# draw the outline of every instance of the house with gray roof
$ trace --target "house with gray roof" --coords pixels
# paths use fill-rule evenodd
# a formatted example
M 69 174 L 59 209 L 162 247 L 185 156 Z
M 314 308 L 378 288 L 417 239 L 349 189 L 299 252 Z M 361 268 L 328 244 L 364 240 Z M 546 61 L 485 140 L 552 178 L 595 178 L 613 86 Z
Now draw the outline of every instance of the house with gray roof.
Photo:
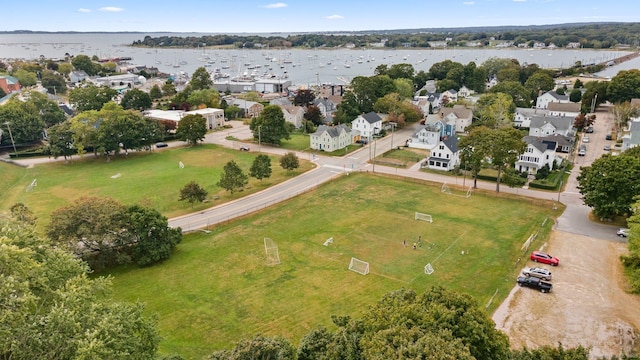
M 373 112 L 368 113 L 359 115 L 358 117 L 351 122 L 351 128 L 358 131 L 361 136 L 371 142 L 373 138 L 373 136 L 378 134 L 382 128 L 382 119 L 377 113 Z
M 544 141 L 537 137 L 527 136 L 522 139 L 528 144 L 524 152 L 525 153 L 519 155 L 518 159 L 515 164 L 515 168 L 520 172 L 526 172 L 530 174 L 534 174 L 545 165 L 548 165 L 550 169 L 554 169 L 556 162 L 556 156 L 555 149 L 556 145 L 554 142 Z
M 550 102 L 551 103 L 569 103 L 570 101 L 568 95 L 563 95 L 559 94 L 555 91 L 551 90 L 539 96 L 536 101 L 536 108 L 541 109 L 547 109 Z
M 464 133 L 467 127 L 472 124 L 473 114 L 472 110 L 463 105 L 458 104 L 453 106 L 452 108 L 446 107 L 440 109 L 440 114 L 443 119 L 445 124 L 449 124 L 453 122 L 455 125 L 453 129 L 453 133 L 457 132 L 460 133 Z M 447 135 L 454 135 L 452 134 L 444 134 Z
M 440 142 L 441 136 L 440 128 L 436 126 L 432 125 L 418 125 L 415 132 L 411 138 L 407 141 L 406 145 L 411 148 L 425 149 L 430 150 L 436 146 Z
M 344 124 L 337 124 L 339 125 L 332 126 L 320 125 L 317 130 L 317 131 L 310 135 L 310 145 L 311 149 L 329 152 L 331 152 L 342 149 L 351 144 L 358 138 L 360 134 L 357 130 L 354 130 Z
M 622 151 L 624 151 L 637 146 L 640 144 L 640 119 L 629 122 L 629 133 L 624 135 L 622 138 L 623 142 L 622 143 Z
M 318 98 L 314 99 L 313 104 L 314 105 L 318 107 L 324 118 L 325 117 L 333 113 L 337 110 L 336 105 L 328 97 L 324 97 L 322 98 Z
M 76 71 L 72 71 L 69 75 L 70 82 L 75 84 L 76 83 L 80 82 L 90 77 L 89 76 L 84 70 L 78 70 Z
M 450 171 L 460 164 L 458 144 L 458 138 L 455 136 L 447 136 L 440 141 L 431 151 L 429 156 L 422 166 L 433 170 Z
M 575 103 L 571 102 L 565 103 L 556 102 L 552 102 L 548 104 L 547 109 L 549 111 L 549 115 L 554 116 L 559 116 L 572 117 L 574 118 L 580 114 L 581 110 L 581 103 Z
M 571 117 L 541 116 L 532 116 L 530 121 L 529 132 L 529 136 L 541 137 L 556 134 L 572 137 L 576 136 L 576 130 L 573 125 L 575 119 Z
M 300 128 L 302 125 L 302 123 L 305 112 L 304 108 L 300 106 L 284 105 L 279 107 L 283 110 L 284 117 L 286 122 L 293 124 L 296 129 Z
M 545 109 L 529 108 L 522 108 L 518 107 L 520 108 L 516 108 L 514 119 L 514 127 L 521 128 L 529 128 L 530 126 L 531 118 L 535 116 L 545 116 L 549 114 L 549 111 Z
M 249 101 L 241 99 L 234 98 L 227 104 L 234 105 L 238 107 L 242 110 L 245 117 L 252 117 L 250 118 L 258 117 L 263 109 L 264 109 L 264 105 L 257 102 Z

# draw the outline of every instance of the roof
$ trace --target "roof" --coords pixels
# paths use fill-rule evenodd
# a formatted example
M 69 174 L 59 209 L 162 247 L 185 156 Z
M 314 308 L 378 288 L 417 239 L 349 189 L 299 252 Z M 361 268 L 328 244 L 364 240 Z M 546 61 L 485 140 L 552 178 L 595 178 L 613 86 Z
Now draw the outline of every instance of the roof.
M 280 106 L 283 111 L 285 111 L 290 114 L 295 115 L 299 113 L 303 113 L 304 115 L 304 108 L 300 107 L 302 106 L 286 105 L 282 105 Z
M 551 123 L 556 129 L 563 130 L 567 130 L 571 128 L 573 124 L 574 120 L 573 118 L 564 116 L 560 117 L 558 116 L 532 116 L 531 119 L 530 128 L 540 128 L 546 124 Z
M 20 83 L 19 82 L 19 80 L 15 77 L 8 75 L 3 75 L 5 76 L 0 76 L 0 78 L 2 78 L 6 79 L 8 85 L 12 85 Z
M 462 119 L 471 119 L 473 115 L 472 110 L 465 107 L 467 106 L 463 105 L 458 104 L 451 108 L 446 107 L 441 109 L 441 112 L 444 117 L 448 116 L 448 115 L 453 113 L 457 118 Z
M 449 137 L 445 137 L 442 141 L 446 147 L 450 149 L 452 153 L 456 153 L 458 150 L 458 138 L 455 136 L 447 136 Z
M 376 113 L 372 111 L 373 112 L 365 113 L 367 114 L 362 114 L 361 117 L 371 124 L 382 121 L 382 118 Z
M 552 90 L 544 94 L 548 94 L 553 97 L 559 101 L 569 101 L 569 96 L 567 95 L 562 95 Z
M 541 153 L 543 153 L 548 150 L 555 150 L 556 146 L 556 143 L 552 141 L 544 141 L 541 139 L 536 137 L 530 136 L 524 136 L 523 141 L 529 145 L 533 146 L 535 148 Z
M 549 112 L 550 111 L 546 109 L 530 108 L 526 108 L 518 107 L 515 112 L 522 115 L 526 117 L 530 117 L 536 115 L 542 116 L 546 116 Z
M 351 132 L 351 128 L 343 124 L 337 124 L 339 125 L 332 126 L 320 125 L 316 131 L 311 135 L 316 136 L 321 136 L 324 132 L 328 133 L 331 138 L 335 138 L 339 136 L 342 131 L 348 132 L 347 133 Z
M 552 102 L 547 105 L 547 109 L 550 111 L 555 111 L 568 112 L 579 113 L 581 109 L 581 104 L 579 103 L 571 103 L 573 102 L 566 103 L 562 103 Z

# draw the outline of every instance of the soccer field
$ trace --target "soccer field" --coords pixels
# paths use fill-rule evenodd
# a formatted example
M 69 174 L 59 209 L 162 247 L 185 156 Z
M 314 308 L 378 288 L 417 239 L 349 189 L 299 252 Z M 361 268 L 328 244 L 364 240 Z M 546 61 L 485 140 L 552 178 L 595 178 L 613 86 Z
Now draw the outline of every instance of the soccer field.
M 160 346 L 163 353 L 176 352 L 188 358 L 201 358 L 216 349 L 227 348 L 240 339 L 258 334 L 284 336 L 295 342 L 318 325 L 331 327 L 331 315 L 358 316 L 388 292 L 402 288 L 410 288 L 420 292 L 433 285 L 440 285 L 471 294 L 483 305 L 498 291 L 488 311 L 494 308 L 512 287 L 521 245 L 533 232 L 540 231 L 539 239 L 544 239 L 553 221 L 549 221 L 541 228 L 544 219 L 556 215 L 550 204 L 477 194 L 467 198 L 448 195 L 437 186 L 362 174 L 354 174 L 323 185 L 316 190 L 256 214 L 215 228 L 209 233 L 188 234 L 169 261 L 149 268 L 125 268 L 112 272 L 115 298 L 145 302 L 149 313 L 158 313 L 160 328 L 165 339 Z M 271 238 L 277 247 L 280 264 L 268 266 L 264 238 Z M 369 262 L 369 275 L 363 275 L 348 269 L 352 257 Z M 414 219 L 416 211 L 432 215 L 433 223 Z M 423 269 L 429 262 L 435 271 L 428 276 Z

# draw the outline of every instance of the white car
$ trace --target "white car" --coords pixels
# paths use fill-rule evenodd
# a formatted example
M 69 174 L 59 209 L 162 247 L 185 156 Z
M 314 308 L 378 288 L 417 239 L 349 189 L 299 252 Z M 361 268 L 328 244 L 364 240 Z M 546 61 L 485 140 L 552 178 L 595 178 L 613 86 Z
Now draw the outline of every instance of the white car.
M 590 139 L 589 140 L 589 136 L 584 136 L 583 139 L 583 143 L 589 143 Z
M 530 276 L 534 277 L 539 278 L 546 281 L 551 281 L 552 279 L 552 275 L 551 271 L 545 268 L 537 267 L 533 267 L 531 268 L 523 269 L 522 274 L 528 277 Z
M 620 237 L 624 237 L 626 238 L 628 236 L 629 230 L 628 228 L 619 228 L 616 234 Z

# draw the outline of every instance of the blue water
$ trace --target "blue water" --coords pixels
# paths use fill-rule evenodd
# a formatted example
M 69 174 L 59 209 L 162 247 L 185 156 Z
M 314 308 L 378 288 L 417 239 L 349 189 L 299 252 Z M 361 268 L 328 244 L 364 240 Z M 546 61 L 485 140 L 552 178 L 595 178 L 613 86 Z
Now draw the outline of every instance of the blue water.
M 216 68 L 232 76 L 253 72 L 260 74 L 268 73 L 278 76 L 286 76 L 296 85 L 312 85 L 320 83 L 342 84 L 359 75 L 372 76 L 376 67 L 383 64 L 409 63 L 417 70 L 428 71 L 433 64 L 448 59 L 464 64 L 474 60 L 478 65 L 492 57 L 517 59 L 522 64 L 536 64 L 544 68 L 563 68 L 571 66 L 577 61 L 587 64 L 608 61 L 628 53 L 627 51 L 594 50 L 580 49 L 529 50 L 512 48 L 506 49 L 427 49 L 414 50 L 398 49 L 392 50 L 374 49 L 303 50 L 295 49 L 255 49 L 219 50 L 211 48 L 175 49 L 157 49 L 135 48 L 129 46 L 133 41 L 143 39 L 145 35 L 154 36 L 177 34 L 139 34 L 91 33 L 49 34 L 0 34 L 0 58 L 36 59 L 42 55 L 47 58 L 64 58 L 66 52 L 72 55 L 83 54 L 102 58 L 121 57 L 132 57 L 131 64 L 153 66 L 166 73 L 184 72 L 190 75 L 198 67 L 207 65 L 207 69 L 212 71 Z M 607 69 L 601 76 L 614 76 L 619 70 L 640 67 L 640 59 L 636 59 Z M 199 36 L 204 35 L 184 33 L 183 36 Z

